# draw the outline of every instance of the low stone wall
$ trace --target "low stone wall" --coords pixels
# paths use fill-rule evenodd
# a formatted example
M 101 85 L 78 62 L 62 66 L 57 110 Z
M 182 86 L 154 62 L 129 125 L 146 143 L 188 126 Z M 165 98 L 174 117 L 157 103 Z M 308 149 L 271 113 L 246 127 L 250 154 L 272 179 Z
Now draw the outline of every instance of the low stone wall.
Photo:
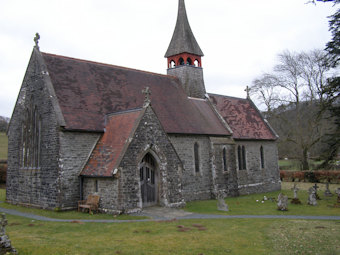
M 6 183 L 7 167 L 7 160 L 0 160 L 0 184 L 2 184 Z

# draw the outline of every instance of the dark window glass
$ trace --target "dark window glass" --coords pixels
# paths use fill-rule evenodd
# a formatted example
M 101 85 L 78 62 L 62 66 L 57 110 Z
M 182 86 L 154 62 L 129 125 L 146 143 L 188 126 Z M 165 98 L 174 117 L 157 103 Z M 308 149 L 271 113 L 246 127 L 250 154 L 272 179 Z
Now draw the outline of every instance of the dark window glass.
M 194 146 L 194 153 L 195 167 L 195 171 L 196 173 L 199 172 L 200 168 L 199 170 L 199 147 L 198 143 L 195 143 Z
M 260 152 L 261 164 L 261 168 L 265 168 L 264 163 L 264 151 L 262 145 L 260 148 Z
M 227 153 L 226 148 L 223 148 L 223 165 L 224 171 L 227 171 L 227 154 L 226 156 Z

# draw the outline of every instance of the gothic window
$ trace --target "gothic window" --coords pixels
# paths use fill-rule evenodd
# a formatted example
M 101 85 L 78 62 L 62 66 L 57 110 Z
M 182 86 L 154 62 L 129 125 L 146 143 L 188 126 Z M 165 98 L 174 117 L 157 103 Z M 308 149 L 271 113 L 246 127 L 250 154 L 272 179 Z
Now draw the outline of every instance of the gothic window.
M 41 120 L 36 107 L 35 106 L 33 110 L 27 109 L 25 115 L 25 119 L 22 126 L 22 131 L 21 144 L 22 148 L 21 153 L 21 161 L 22 167 L 27 168 L 40 168 L 40 153 L 41 147 L 40 149 L 41 137 Z
M 247 169 L 246 162 L 246 153 L 245 146 L 242 146 L 242 156 L 243 166 L 243 170 L 246 170 Z
M 199 154 L 199 146 L 197 142 L 194 145 L 194 157 L 195 169 L 195 173 L 198 173 L 200 170 L 199 163 L 200 165 Z
M 264 153 L 263 146 L 261 146 L 260 149 L 260 153 L 261 167 L 262 169 L 265 168 L 264 161 Z
M 238 146 L 237 152 L 238 156 L 238 164 L 239 170 L 246 170 L 246 153 L 245 146 Z
M 183 58 L 180 58 L 179 61 L 179 65 L 185 65 L 185 62 Z
M 189 58 L 187 58 L 187 65 L 192 65 L 192 60 Z
M 223 167 L 224 171 L 225 171 L 229 170 L 227 168 L 227 153 L 226 148 L 223 148 Z

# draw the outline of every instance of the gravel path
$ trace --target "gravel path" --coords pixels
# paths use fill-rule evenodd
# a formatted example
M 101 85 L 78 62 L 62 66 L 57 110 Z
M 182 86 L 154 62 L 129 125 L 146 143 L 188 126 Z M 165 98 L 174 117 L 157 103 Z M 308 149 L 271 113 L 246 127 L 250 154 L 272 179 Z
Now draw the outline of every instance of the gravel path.
M 197 214 L 183 211 L 183 210 L 164 208 L 157 207 L 153 208 L 149 208 L 145 209 L 142 213 L 131 215 L 138 216 L 145 216 L 150 217 L 150 219 L 134 220 L 88 220 L 82 219 L 78 220 L 72 219 L 57 219 L 26 213 L 20 212 L 15 210 L 2 208 L 0 206 L 0 212 L 5 213 L 11 215 L 19 216 L 29 218 L 33 220 L 43 221 L 58 222 L 71 222 L 76 221 L 87 222 L 110 223 L 138 222 L 143 222 L 175 219 L 179 220 L 184 219 L 292 219 L 315 220 L 340 220 L 340 216 L 310 216 L 288 215 L 219 215 Z

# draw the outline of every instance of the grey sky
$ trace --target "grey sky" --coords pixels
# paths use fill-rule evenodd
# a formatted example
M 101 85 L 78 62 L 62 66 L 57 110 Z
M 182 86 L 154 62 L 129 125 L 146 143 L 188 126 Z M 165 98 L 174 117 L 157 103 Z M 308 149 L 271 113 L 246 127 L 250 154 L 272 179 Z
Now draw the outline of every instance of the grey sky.
M 36 32 L 41 34 L 40 51 L 133 68 L 165 74 L 167 65 L 164 57 L 176 23 L 178 0 L 47 0 L 0 0 L 0 115 L 10 117 L 22 82 L 34 43 L 33 39 Z M 323 49 L 330 36 L 327 17 L 336 11 L 331 3 L 314 5 L 306 4 L 307 0 L 194 0 L 186 0 L 186 6 L 191 27 L 199 44 L 205 55 L 202 60 L 206 86 L 208 92 L 240 97 L 245 97 L 244 88 L 262 73 L 270 71 L 275 63 L 277 54 L 287 49 L 291 51 L 306 51 L 316 48 Z

